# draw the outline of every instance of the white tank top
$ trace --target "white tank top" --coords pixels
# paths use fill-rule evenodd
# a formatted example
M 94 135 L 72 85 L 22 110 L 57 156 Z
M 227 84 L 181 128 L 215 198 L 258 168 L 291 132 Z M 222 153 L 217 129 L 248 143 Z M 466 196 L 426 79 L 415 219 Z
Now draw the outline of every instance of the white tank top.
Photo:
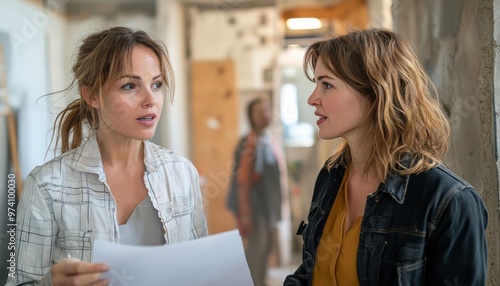
M 158 211 L 153 206 L 148 195 L 144 200 L 137 205 L 126 223 L 119 226 L 120 244 L 137 245 L 161 245 L 165 244 L 164 232 L 162 223 L 158 215 Z

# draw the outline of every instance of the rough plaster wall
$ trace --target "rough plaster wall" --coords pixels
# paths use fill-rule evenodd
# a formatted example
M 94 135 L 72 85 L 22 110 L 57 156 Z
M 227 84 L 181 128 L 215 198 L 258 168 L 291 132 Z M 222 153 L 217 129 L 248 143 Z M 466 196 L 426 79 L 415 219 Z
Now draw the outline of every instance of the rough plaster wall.
M 489 248 L 489 269 L 488 285 L 499 285 L 498 241 L 499 237 L 498 201 L 499 195 L 495 148 L 494 97 L 494 21 L 494 6 L 498 7 L 498 0 L 451 0 L 435 1 L 431 0 L 419 1 L 402 0 L 393 2 L 394 30 L 412 42 L 436 86 L 442 103 L 452 126 L 451 147 L 446 157 L 446 162 L 451 169 L 471 183 L 483 197 L 490 215 L 487 233 Z M 498 41 L 496 44 L 496 57 L 498 57 Z

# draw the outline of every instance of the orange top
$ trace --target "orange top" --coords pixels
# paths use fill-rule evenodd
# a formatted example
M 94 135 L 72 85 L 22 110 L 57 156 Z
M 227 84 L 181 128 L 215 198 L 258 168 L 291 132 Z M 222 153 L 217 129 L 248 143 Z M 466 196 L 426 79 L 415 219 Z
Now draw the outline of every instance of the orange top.
M 345 234 L 344 225 L 348 203 L 347 188 L 347 182 L 349 174 L 347 169 L 340 185 L 339 191 L 325 224 L 323 233 L 320 239 L 316 254 L 315 268 L 313 274 L 313 286 L 336 285 L 344 285 L 355 286 L 359 285 L 356 263 L 357 259 L 357 252 L 361 227 L 362 216 L 358 217 L 350 229 Z

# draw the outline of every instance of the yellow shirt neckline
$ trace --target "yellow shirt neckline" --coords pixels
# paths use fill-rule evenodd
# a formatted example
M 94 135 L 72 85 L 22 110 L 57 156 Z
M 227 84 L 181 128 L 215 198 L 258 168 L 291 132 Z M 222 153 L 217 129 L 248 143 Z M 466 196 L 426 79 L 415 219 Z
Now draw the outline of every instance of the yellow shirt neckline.
M 357 259 L 357 252 L 361 227 L 362 216 L 358 217 L 349 230 L 345 231 L 344 226 L 348 202 L 347 190 L 349 174 L 349 170 L 346 169 L 336 198 L 325 224 L 316 253 L 316 258 L 313 276 L 313 286 L 334 285 L 351 285 L 355 286 L 359 285 L 356 263 Z

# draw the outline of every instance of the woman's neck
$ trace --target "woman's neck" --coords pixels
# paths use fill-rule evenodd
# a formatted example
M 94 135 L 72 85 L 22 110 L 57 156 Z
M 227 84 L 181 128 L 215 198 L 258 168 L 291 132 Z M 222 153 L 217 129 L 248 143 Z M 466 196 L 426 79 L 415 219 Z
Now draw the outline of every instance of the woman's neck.
M 348 141 L 351 156 L 350 171 L 351 176 L 360 177 L 365 177 L 370 183 L 374 183 L 371 181 L 376 181 L 378 184 L 378 181 L 375 170 L 374 171 L 373 166 L 368 166 L 368 160 L 369 156 L 372 151 L 371 146 L 366 142 L 370 141 L 366 141 L 350 142 Z
M 261 135 L 263 132 L 264 134 L 265 128 L 253 128 L 252 131 L 257 135 Z
M 101 155 L 102 161 L 105 166 L 121 168 L 125 168 L 142 163 L 144 158 L 143 145 L 143 141 L 128 138 L 124 138 L 120 136 L 114 136 L 97 131 L 97 140 Z

